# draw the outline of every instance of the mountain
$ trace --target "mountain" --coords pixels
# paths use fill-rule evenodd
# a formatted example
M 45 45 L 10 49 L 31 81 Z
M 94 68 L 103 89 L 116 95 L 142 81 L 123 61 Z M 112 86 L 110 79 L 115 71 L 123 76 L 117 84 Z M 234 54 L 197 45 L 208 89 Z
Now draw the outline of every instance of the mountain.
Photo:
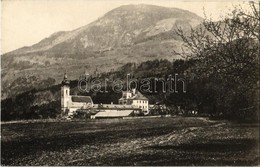
M 180 50 L 182 43 L 181 39 L 175 34 L 176 28 L 180 26 L 185 30 L 189 31 L 190 27 L 195 27 L 201 23 L 202 18 L 193 13 L 182 9 L 162 7 L 158 6 L 141 4 L 142 5 L 127 5 L 119 7 L 107 13 L 102 17 L 87 25 L 71 31 L 62 31 L 54 33 L 49 37 L 42 40 L 38 43 L 28 47 L 24 47 L 2 55 L 2 98 L 13 96 L 27 88 L 31 88 L 30 83 L 22 84 L 24 86 L 19 89 L 17 82 L 30 80 L 34 76 L 34 84 L 43 81 L 50 83 L 54 81 L 57 83 L 61 81 L 64 72 L 66 71 L 70 78 L 74 79 L 86 71 L 89 73 L 98 72 L 105 72 L 119 67 L 129 62 L 134 62 L 139 63 L 148 60 L 165 58 L 170 60 L 181 58 L 173 53 Z M 15 85 L 16 92 L 12 91 Z

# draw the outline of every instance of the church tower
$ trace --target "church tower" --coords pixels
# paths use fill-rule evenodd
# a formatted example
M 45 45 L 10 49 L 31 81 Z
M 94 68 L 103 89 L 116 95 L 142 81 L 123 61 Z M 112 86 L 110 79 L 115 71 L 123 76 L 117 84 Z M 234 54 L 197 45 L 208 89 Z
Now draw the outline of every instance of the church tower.
M 68 110 L 69 105 L 68 107 L 68 104 L 71 98 L 70 95 L 70 85 L 69 87 L 70 82 L 67 78 L 67 74 L 65 72 L 64 77 L 64 78 L 61 84 L 62 84 L 61 89 L 61 109 L 64 114 L 67 108 Z

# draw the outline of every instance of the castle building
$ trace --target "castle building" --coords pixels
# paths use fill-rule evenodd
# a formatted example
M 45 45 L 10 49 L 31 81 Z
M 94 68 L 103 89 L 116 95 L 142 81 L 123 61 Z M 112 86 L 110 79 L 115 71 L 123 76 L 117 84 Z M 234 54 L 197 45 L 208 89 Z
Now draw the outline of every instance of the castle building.
M 119 104 L 125 104 L 134 106 L 139 108 L 146 114 L 148 114 L 149 109 L 148 106 L 149 108 L 149 103 L 148 98 L 147 98 L 138 91 L 134 89 L 130 90 L 132 91 L 124 91 L 122 92 L 122 96 L 119 100 Z

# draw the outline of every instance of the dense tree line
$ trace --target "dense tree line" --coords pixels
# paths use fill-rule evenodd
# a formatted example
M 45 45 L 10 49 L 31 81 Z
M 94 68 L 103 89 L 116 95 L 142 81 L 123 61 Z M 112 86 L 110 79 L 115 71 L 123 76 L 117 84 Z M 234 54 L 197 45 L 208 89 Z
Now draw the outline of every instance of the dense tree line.
M 127 74 L 131 74 L 131 78 L 140 81 L 145 78 L 149 78 L 152 86 L 155 78 L 161 78 L 166 80 L 171 75 L 177 74 L 185 79 L 187 88 L 185 93 L 181 91 L 182 85 L 177 85 L 178 93 L 162 92 L 162 84 L 160 81 L 157 85 L 157 92 L 148 93 L 146 92 L 142 92 L 147 97 L 148 97 L 151 104 L 161 103 L 173 108 L 172 113 L 175 114 L 178 107 L 185 111 L 189 111 L 194 110 L 198 111 L 199 115 L 203 115 L 215 117 L 220 117 L 228 119 L 243 118 L 250 119 L 255 118 L 253 113 L 239 112 L 234 112 L 238 109 L 243 109 L 242 107 L 251 105 L 244 99 L 245 95 L 239 95 L 230 96 L 227 91 L 228 87 L 223 87 L 223 84 L 217 78 L 207 77 L 204 78 L 196 76 L 196 67 L 199 62 L 193 59 L 187 60 L 176 60 L 171 62 L 167 60 L 151 60 L 137 65 L 133 63 L 129 63 L 122 67 L 120 70 L 107 73 L 103 73 L 97 77 L 90 76 L 89 80 L 98 78 L 102 80 L 106 78 L 116 79 L 122 79 L 124 82 L 124 91 L 126 88 L 126 78 Z M 2 108 L 1 115 L 2 120 L 27 119 L 34 119 L 55 118 L 60 115 L 60 84 L 43 89 L 29 91 L 12 98 L 6 99 L 2 101 Z M 95 103 L 100 103 L 107 104 L 112 102 L 116 104 L 121 96 L 121 93 L 113 92 L 111 83 L 110 82 L 106 90 L 110 93 L 102 93 L 96 92 L 82 93 L 77 89 L 78 81 L 73 79 L 70 84 L 72 94 L 90 95 Z M 224 101 L 224 99 L 219 99 L 219 93 L 226 91 L 225 95 L 233 101 Z M 234 107 L 231 102 L 239 104 L 239 106 Z M 232 111 L 226 110 L 230 108 Z M 140 92 L 141 91 L 139 86 L 138 88 Z M 235 100 L 241 100 L 238 102 Z

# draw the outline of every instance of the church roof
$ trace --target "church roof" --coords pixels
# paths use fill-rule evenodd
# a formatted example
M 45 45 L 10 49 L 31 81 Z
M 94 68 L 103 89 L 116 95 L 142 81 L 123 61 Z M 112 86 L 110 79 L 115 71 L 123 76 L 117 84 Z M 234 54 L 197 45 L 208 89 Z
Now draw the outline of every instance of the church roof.
M 60 83 L 63 85 L 69 85 L 70 83 L 70 81 L 66 79 L 67 80 L 64 80 Z
M 93 103 L 92 98 L 89 96 L 81 96 L 73 95 L 72 97 L 71 95 L 72 102 L 76 102 L 89 103 Z

